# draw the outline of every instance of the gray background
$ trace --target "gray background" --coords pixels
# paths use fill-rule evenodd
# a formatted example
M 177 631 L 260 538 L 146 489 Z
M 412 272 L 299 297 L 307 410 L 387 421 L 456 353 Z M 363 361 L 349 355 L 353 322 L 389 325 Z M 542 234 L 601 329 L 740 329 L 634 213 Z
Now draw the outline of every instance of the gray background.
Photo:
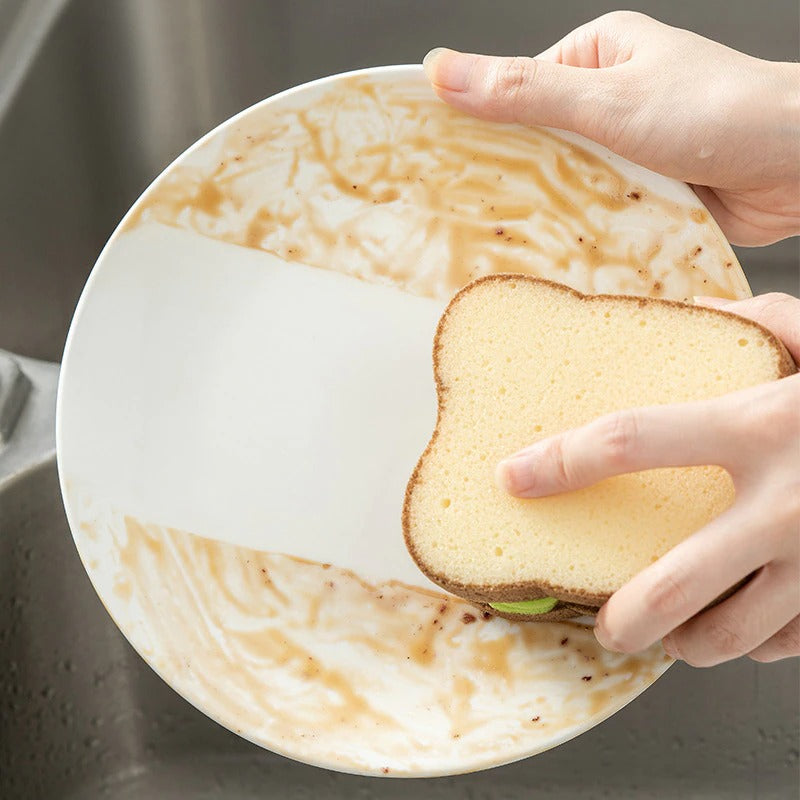
M 678 665 L 640 698 L 604 724 L 553 751 L 517 764 L 470 776 L 409 782 L 359 778 L 309 768 L 262 751 L 219 727 L 178 697 L 135 654 L 103 610 L 76 556 L 61 504 L 52 458 L 5 487 L 0 497 L 0 798 L 133 798 L 181 799 L 304 798 L 513 800 L 517 798 L 795 798 L 799 787 L 798 661 L 759 666 L 745 659 L 705 671 Z M 508 54 L 534 53 L 588 19 L 614 7 L 606 2 L 516 2 L 356 0 L 275 2 L 247 0 L 0 0 L 0 347 L 58 361 L 75 302 L 97 254 L 123 213 L 158 172 L 201 134 L 239 110 L 279 90 L 322 75 L 369 65 L 418 62 L 430 47 L 441 45 Z M 794 1 L 663 2 L 628 4 L 761 57 L 795 60 L 798 56 L 798 7 Z M 798 292 L 798 239 L 767 248 L 739 252 L 755 292 L 778 288 Z

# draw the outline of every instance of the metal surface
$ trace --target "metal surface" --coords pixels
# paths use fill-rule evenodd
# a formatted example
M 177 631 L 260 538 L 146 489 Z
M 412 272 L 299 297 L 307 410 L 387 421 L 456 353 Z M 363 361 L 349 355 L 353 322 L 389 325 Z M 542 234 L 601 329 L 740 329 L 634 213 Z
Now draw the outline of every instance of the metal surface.
M 30 381 L 20 367 L 16 359 L 9 354 L 0 351 L 0 452 L 7 443 L 16 425 L 30 390 Z
M 99 602 L 79 562 L 64 516 L 53 461 L 52 413 L 57 365 L 18 359 L 34 385 L 9 444 L 0 453 L 0 796 L 5 800 L 47 798 L 402 798 L 413 792 L 422 798 L 613 797 L 796 797 L 799 763 L 798 661 L 762 666 L 743 660 L 705 671 L 677 665 L 647 693 L 606 723 L 554 751 L 518 764 L 471 776 L 408 783 L 348 777 L 306 767 L 260 750 L 209 721 L 169 689 L 130 648 Z M 75 0 L 67 2 L 0 114 L 0 348 L 58 361 L 74 304 L 98 252 L 120 217 L 155 174 L 203 132 L 242 108 L 278 90 L 318 76 L 361 66 L 418 61 L 429 47 L 441 44 L 505 53 L 536 52 L 574 26 L 614 6 L 605 2 L 438 2 L 434 0 L 344 0 L 335 3 L 234 0 Z M 754 54 L 777 59 L 798 58 L 798 12 L 794 0 L 771 2 L 769 13 L 745 0 L 678 4 L 654 0 L 633 5 Z M 755 291 L 798 291 L 798 241 L 739 253 Z M 53 9 L 57 3 L 0 0 L 0 49 L 5 48 L 11 23 L 27 5 L 26 29 L 42 32 L 30 8 Z
M 18 371 L 15 383 L 24 386 L 24 394 L 19 405 L 17 418 L 7 440 L 0 439 L 0 494 L 8 482 L 22 475 L 26 472 L 53 458 L 55 451 L 54 415 L 59 368 L 58 364 L 43 362 L 23 357 L 12 357 L 0 350 L 0 363 L 13 363 Z M 0 402 L 4 393 L 0 385 Z M 0 423 L 4 411 L 0 407 Z M 0 538 L 4 531 L 0 526 Z M 0 373 L 0 379 L 6 377 Z

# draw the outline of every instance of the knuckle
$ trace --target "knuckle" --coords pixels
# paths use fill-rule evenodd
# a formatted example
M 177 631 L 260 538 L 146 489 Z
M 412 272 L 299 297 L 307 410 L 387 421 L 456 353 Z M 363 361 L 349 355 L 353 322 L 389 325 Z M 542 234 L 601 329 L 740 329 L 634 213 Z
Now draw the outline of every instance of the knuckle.
M 716 657 L 716 663 L 721 660 L 737 657 L 746 654 L 749 649 L 741 633 L 737 628 L 736 621 L 718 612 L 705 626 L 705 635 L 706 645 L 711 657 Z
M 602 436 L 603 451 L 609 464 L 618 469 L 623 469 L 630 461 L 638 440 L 638 420 L 636 414 L 632 411 L 624 411 L 610 416 L 603 421 Z
M 797 402 L 798 398 L 793 396 L 794 392 L 783 391 L 786 385 L 779 382 L 771 384 L 766 384 L 764 406 L 761 410 L 763 420 L 762 425 L 774 431 L 781 436 L 780 441 L 785 443 L 786 437 L 800 431 L 800 407 Z
M 633 22 L 640 22 L 644 20 L 650 20 L 651 18 L 640 12 L 629 10 L 617 10 L 608 12 L 599 17 L 598 22 L 609 23 L 614 25 L 621 24 L 629 24 Z
M 770 640 L 771 647 L 763 660 L 768 661 L 772 661 L 787 657 L 800 656 L 800 623 L 795 619 L 794 621 L 777 632 Z M 756 652 L 756 661 L 758 655 Z
M 727 422 L 721 420 L 717 424 L 726 427 L 731 439 L 746 439 L 758 441 L 761 450 L 776 455 L 784 452 L 792 462 L 792 470 L 797 473 L 800 469 L 800 449 L 795 445 L 800 433 L 800 383 L 792 381 L 772 381 L 729 396 Z
M 570 487 L 576 476 L 568 464 L 567 448 L 565 445 L 566 436 L 559 436 L 554 439 L 549 448 L 549 460 L 551 467 L 551 473 L 554 484 L 560 489 L 566 489 Z
M 629 10 L 615 10 L 604 14 L 597 18 L 594 23 L 603 34 L 615 36 L 628 34 L 633 29 L 639 33 L 644 26 L 651 25 L 656 21 L 651 17 L 641 12 Z
M 748 658 L 759 663 L 771 663 L 784 657 L 782 653 L 776 648 L 771 647 L 767 648 L 760 648 L 752 653 L 748 654 Z
M 689 596 L 684 584 L 684 580 L 671 572 L 664 571 L 645 594 L 644 601 L 648 613 L 655 615 L 660 618 L 671 618 L 689 607 Z
M 762 405 L 765 385 L 759 385 L 725 395 L 722 399 L 714 398 L 708 402 L 719 408 L 719 402 L 725 402 L 726 414 L 717 414 L 715 422 L 728 436 L 739 437 L 749 433 L 751 435 L 762 427 L 763 415 L 757 407 Z
M 517 111 L 523 107 L 527 99 L 527 89 L 535 80 L 536 65 L 534 60 L 518 56 L 498 61 L 491 83 L 491 93 L 494 103 L 512 111 L 515 116 Z

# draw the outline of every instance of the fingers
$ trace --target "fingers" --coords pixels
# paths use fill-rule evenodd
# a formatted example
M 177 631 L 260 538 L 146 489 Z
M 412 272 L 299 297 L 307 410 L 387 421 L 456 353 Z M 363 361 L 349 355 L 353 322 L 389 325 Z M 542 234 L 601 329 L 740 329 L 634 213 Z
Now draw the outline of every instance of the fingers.
M 601 108 L 621 99 L 620 92 L 610 91 L 610 77 L 607 70 L 594 70 L 524 57 L 506 58 L 469 54 L 438 48 L 427 55 L 424 61 L 425 70 L 437 94 L 449 104 L 475 116 L 498 122 L 517 122 L 529 125 L 542 125 L 573 130 L 601 141 L 606 137 L 600 121 L 608 115 L 601 113 Z M 613 118 L 619 118 L 619 111 L 615 108 Z
M 735 301 L 711 297 L 696 297 L 695 302 L 699 305 L 720 309 L 748 318 L 764 326 L 782 340 L 796 362 L 800 361 L 800 299 L 787 294 L 772 292 L 743 300 Z
M 588 69 L 596 69 L 616 64 L 616 58 L 608 59 L 610 48 L 602 43 L 600 35 L 601 27 L 596 19 L 572 31 L 559 41 L 538 55 L 536 59 L 540 61 L 551 61 L 555 63 Z
M 721 399 L 691 403 L 630 409 L 603 416 L 586 425 L 540 441 L 498 464 L 496 478 L 498 485 L 515 496 L 529 498 L 578 489 L 615 475 L 653 468 L 712 464 L 726 466 L 737 458 L 740 447 L 732 436 L 731 421 L 736 419 L 736 393 L 723 398 L 729 408 L 720 413 Z
M 774 559 L 778 552 L 779 537 L 764 537 L 764 510 L 755 504 L 750 508 L 734 507 L 720 515 L 699 531 L 680 543 L 652 565 L 639 573 L 613 595 L 598 613 L 595 629 L 596 638 L 607 649 L 622 652 L 638 652 L 667 635 L 748 575 Z M 768 636 L 788 620 L 784 620 L 769 631 L 769 620 L 764 635 Z
M 800 656 L 800 615 L 798 615 L 759 647 L 749 653 L 749 657 L 757 662 L 768 663 L 784 658 Z
M 495 121 L 549 126 L 575 131 L 611 147 L 617 135 L 616 124 L 639 108 L 642 97 L 636 81 L 626 79 L 630 73 L 623 66 L 632 58 L 637 45 L 645 52 L 651 39 L 668 28 L 643 14 L 621 11 L 604 15 L 576 29 L 535 58 L 520 57 L 506 58 L 462 53 L 442 48 L 433 49 L 424 60 L 425 70 L 437 94 L 451 105 L 476 116 Z
M 592 69 L 609 67 L 629 60 L 633 52 L 635 34 L 641 39 L 646 27 L 661 25 L 654 20 L 638 12 L 611 12 L 576 28 L 559 41 L 538 55 L 536 60 L 544 60 L 571 66 Z
M 789 624 L 800 611 L 800 569 L 796 563 L 776 562 L 763 567 L 755 578 L 727 600 L 689 620 L 664 638 L 663 644 L 667 654 L 698 667 L 712 666 L 754 651 Z

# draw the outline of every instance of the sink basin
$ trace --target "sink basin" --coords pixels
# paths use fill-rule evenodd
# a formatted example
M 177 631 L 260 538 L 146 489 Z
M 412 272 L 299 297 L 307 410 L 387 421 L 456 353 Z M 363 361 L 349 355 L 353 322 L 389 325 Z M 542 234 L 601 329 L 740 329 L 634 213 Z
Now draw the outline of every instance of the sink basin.
M 9 448 L 0 450 L 0 796 L 5 800 L 47 798 L 246 798 L 257 797 L 404 798 L 412 791 L 424 798 L 513 798 L 532 795 L 557 798 L 678 797 L 782 798 L 796 795 L 799 773 L 800 678 L 797 660 L 761 666 L 745 659 L 705 671 L 678 664 L 641 697 L 605 723 L 564 746 L 518 764 L 464 777 L 404 782 L 346 776 L 308 767 L 259 749 L 210 721 L 166 686 L 127 644 L 96 596 L 78 559 L 63 511 L 52 453 L 53 380 L 56 368 L 21 359 L 34 385 Z M 441 43 L 506 52 L 536 51 L 598 11 L 597 2 L 576 2 L 542 13 L 537 3 L 507 3 L 501 16 L 493 4 L 460 1 L 457 21 L 446 3 L 428 0 L 333 3 L 190 0 L 63 0 L 0 3 L 0 55 L 8 43 L 6 21 L 47 8 L 37 47 L 0 117 L 0 349 L 57 362 L 75 302 L 97 254 L 120 217 L 159 170 L 207 129 L 265 95 L 317 76 L 373 64 L 417 61 L 430 46 Z M 798 46 L 796 4 L 775 1 L 769 15 L 746 3 L 731 4 L 725 19 L 707 20 L 703 11 L 655 1 L 638 6 L 758 55 L 795 59 Z M 738 253 L 755 291 L 798 291 L 798 242 Z

